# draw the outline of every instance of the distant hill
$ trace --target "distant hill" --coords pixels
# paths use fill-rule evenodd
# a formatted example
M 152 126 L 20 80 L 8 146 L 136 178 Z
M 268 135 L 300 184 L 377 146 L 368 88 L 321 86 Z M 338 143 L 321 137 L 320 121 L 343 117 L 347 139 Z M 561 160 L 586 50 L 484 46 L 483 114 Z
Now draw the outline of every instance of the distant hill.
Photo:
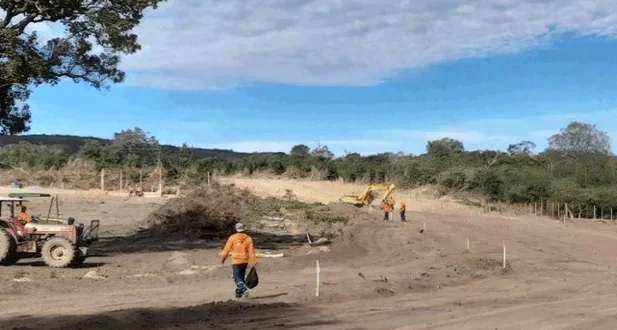
M 0 136 L 0 147 L 24 141 L 35 144 L 52 145 L 65 145 L 70 152 L 75 153 L 84 145 L 87 140 L 96 140 L 105 143 L 110 143 L 111 139 L 105 139 L 93 137 L 88 137 L 68 135 L 50 135 L 42 134 L 38 135 L 35 134 L 31 135 L 7 136 Z M 191 148 L 197 158 L 213 157 L 221 159 L 230 159 L 246 157 L 251 155 L 251 153 L 237 152 L 231 150 L 217 149 Z M 164 148 L 168 150 L 179 149 L 179 146 L 163 145 Z M 255 154 L 284 154 L 282 153 L 252 153 Z

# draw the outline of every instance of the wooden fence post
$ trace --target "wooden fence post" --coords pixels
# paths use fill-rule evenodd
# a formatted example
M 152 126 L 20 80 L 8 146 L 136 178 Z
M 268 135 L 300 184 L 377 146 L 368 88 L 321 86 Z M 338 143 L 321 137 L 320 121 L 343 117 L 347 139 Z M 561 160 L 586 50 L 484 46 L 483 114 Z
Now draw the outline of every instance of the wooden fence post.
M 161 197 L 163 194 L 163 178 L 162 167 L 159 167 L 159 193 Z
M 105 189 L 105 170 L 104 167 L 101 171 L 100 176 L 101 176 L 100 181 L 100 189 L 104 191 Z
M 502 241 L 503 249 L 503 267 L 505 270 L 507 265 L 506 254 L 506 250 L 505 241 L 506 240 Z
M 595 220 L 597 219 L 596 212 L 596 207 L 594 204 L 593 209 L 593 219 Z

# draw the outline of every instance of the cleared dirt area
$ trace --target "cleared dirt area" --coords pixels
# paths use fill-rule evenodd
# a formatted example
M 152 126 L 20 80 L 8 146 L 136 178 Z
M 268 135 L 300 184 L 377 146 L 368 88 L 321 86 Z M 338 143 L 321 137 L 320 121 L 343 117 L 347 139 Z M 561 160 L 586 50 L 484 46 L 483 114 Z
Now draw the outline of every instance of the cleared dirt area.
M 614 256 L 617 245 L 617 228 L 610 223 L 563 223 L 539 217 L 504 217 L 475 215 L 472 209 L 449 202 L 417 199 L 412 192 L 395 192 L 396 199 L 407 199 L 409 223 L 402 223 L 396 214 L 393 221 L 384 223 L 380 212 L 343 205 L 330 205 L 333 209 L 349 215 L 351 220 L 342 233 L 328 248 L 312 247 L 285 236 L 275 239 L 277 232 L 256 234 L 257 249 L 286 253 L 284 258 L 259 258 L 260 283 L 247 300 L 233 301 L 234 286 L 228 264 L 221 266 L 218 255 L 223 244 L 184 240 L 145 244 L 119 236 L 131 234 L 148 215 L 166 201 L 161 198 L 130 198 L 121 196 L 59 191 L 61 216 L 73 216 L 78 220 L 101 219 L 104 238 L 94 246 L 96 252 L 81 268 L 52 270 L 37 260 L 22 260 L 15 266 L 0 268 L 0 329 L 369 329 L 615 329 L 617 325 L 617 261 Z M 364 187 L 334 183 L 267 180 L 227 179 L 239 186 L 249 187 L 263 196 L 282 196 L 288 188 L 302 201 L 336 202 L 343 194 L 358 193 Z M 28 204 L 32 213 L 47 214 L 49 199 Z M 315 260 L 321 267 L 320 297 L 315 297 Z M 503 241 L 507 248 L 508 267 L 502 269 Z M 5 196 L 11 189 L 1 189 L 0 194 Z M 471 250 L 466 254 L 468 237 Z M 427 230 L 420 232 L 424 222 Z

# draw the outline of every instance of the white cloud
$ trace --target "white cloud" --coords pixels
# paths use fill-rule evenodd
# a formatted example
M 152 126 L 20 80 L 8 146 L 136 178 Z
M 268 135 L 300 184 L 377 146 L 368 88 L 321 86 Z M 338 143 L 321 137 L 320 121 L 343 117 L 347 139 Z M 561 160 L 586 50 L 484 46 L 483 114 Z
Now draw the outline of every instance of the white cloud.
M 164 88 L 203 88 L 235 86 L 239 83 L 258 81 L 316 85 L 374 85 L 404 70 L 457 59 L 523 51 L 531 48 L 549 45 L 560 33 L 571 32 L 587 35 L 617 36 L 617 2 L 610 0 L 587 1 L 545 0 L 347 0 L 170 0 L 148 14 L 142 25 L 136 30 L 144 47 L 140 53 L 125 59 L 123 67 L 131 72 L 130 80 L 135 84 Z

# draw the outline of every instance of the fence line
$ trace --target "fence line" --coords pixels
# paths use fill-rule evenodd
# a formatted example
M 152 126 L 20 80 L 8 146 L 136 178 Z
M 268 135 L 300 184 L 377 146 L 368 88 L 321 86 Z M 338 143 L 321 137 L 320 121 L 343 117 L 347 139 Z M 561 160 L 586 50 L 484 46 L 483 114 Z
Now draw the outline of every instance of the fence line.
M 570 219 L 597 220 L 608 220 L 613 221 L 617 220 L 617 207 L 599 207 L 593 204 L 575 204 L 559 202 L 554 202 L 550 200 L 544 200 L 540 202 L 525 204 L 526 203 L 512 204 L 501 202 L 492 202 L 485 200 L 475 202 L 470 200 L 463 200 L 461 204 L 478 207 L 483 214 L 494 212 L 505 214 L 528 215 L 545 216 L 564 221 Z M 438 201 L 440 197 L 427 197 L 421 198 L 421 193 L 417 192 L 411 193 L 410 191 L 409 198 L 416 201 L 427 200 Z
M 613 208 L 614 207 L 599 207 L 593 204 L 582 204 L 574 205 L 566 203 L 553 202 L 549 201 L 541 201 L 543 202 L 533 204 L 533 213 L 539 216 L 547 216 L 558 219 L 572 219 L 609 220 L 613 221 L 617 220 L 617 214 Z

